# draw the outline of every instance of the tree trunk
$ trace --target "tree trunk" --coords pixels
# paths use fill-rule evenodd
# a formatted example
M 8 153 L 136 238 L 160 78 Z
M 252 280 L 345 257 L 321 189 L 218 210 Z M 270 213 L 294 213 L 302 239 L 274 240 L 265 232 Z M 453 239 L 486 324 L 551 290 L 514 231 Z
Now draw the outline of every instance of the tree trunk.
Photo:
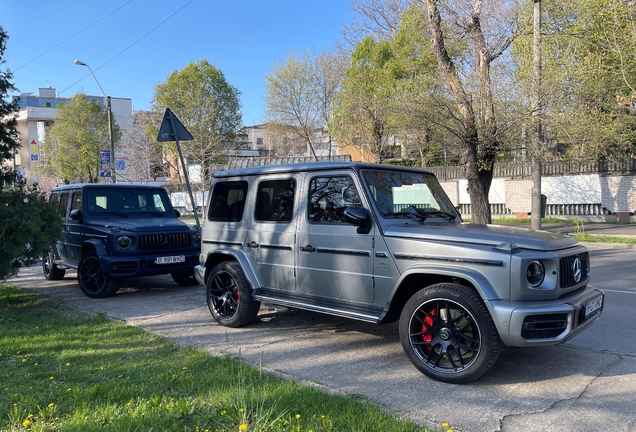
M 480 142 L 476 118 L 471 101 L 471 97 L 465 89 L 454 64 L 445 47 L 445 41 L 441 26 L 441 17 L 437 4 L 437 0 L 425 0 L 428 11 L 428 18 L 431 34 L 431 44 L 437 59 L 439 69 L 448 83 L 462 120 L 462 130 L 460 134 L 463 149 L 460 155 L 460 160 L 465 176 L 468 181 L 468 191 L 471 202 L 471 214 L 473 222 L 482 224 L 491 223 L 491 214 L 488 199 L 488 194 L 492 178 L 493 159 L 489 157 L 494 154 L 491 140 Z M 479 27 L 479 13 L 475 13 L 473 17 L 473 24 L 477 24 L 476 29 L 471 28 L 471 35 L 479 51 L 480 103 L 480 108 L 485 109 L 484 116 L 484 122 L 494 122 L 494 111 L 489 110 L 488 103 L 492 104 L 492 100 L 484 100 L 481 96 L 490 92 L 489 79 L 489 61 L 488 54 L 484 43 L 479 47 L 480 37 L 483 43 L 483 36 Z M 488 77 L 487 83 L 483 82 L 484 74 Z M 484 159 L 480 158 L 478 153 L 483 153 Z M 479 12 L 479 5 L 475 12 Z

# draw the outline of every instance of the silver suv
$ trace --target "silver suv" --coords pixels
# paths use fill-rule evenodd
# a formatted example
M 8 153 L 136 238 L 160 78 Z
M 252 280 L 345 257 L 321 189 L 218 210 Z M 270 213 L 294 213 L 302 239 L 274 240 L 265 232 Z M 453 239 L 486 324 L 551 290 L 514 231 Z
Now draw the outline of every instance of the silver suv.
M 399 321 L 400 340 L 407 357 L 423 374 L 440 381 L 462 383 L 477 379 L 493 366 L 503 345 L 522 347 L 559 344 L 582 331 L 598 319 L 603 308 L 604 293 L 590 285 L 590 253 L 573 238 L 548 232 L 500 226 L 465 224 L 435 177 L 426 171 L 381 165 L 334 162 L 326 162 L 239 169 L 214 174 L 202 234 L 202 252 L 194 276 L 207 287 L 207 304 L 214 319 L 223 326 L 236 327 L 250 323 L 258 314 L 260 303 L 310 310 L 380 324 Z

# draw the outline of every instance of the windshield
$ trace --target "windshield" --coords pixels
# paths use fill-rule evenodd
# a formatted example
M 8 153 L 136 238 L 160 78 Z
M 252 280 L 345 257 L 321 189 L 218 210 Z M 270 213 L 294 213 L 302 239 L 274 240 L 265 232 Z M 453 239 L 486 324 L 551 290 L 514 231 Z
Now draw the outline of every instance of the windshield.
M 385 218 L 407 218 L 416 217 L 422 220 L 431 217 L 441 217 L 455 219 L 456 212 L 451 202 L 434 176 L 415 172 L 380 170 L 364 170 L 362 174 L 380 215 Z
M 86 196 L 88 201 L 87 206 L 89 213 L 94 214 L 111 214 L 128 216 L 132 214 L 165 216 L 172 210 L 167 193 L 163 190 L 159 189 L 135 188 L 109 188 L 107 189 L 91 189 L 87 191 Z

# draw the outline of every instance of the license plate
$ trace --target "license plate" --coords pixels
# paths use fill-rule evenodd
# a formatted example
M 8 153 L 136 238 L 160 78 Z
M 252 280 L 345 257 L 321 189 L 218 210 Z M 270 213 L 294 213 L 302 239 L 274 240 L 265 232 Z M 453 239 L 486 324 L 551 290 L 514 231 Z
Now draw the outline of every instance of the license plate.
M 155 264 L 167 264 L 180 263 L 185 262 L 185 258 L 184 254 L 179 256 L 174 256 L 156 257 L 155 260 Z
M 603 301 L 603 296 L 600 296 L 590 301 L 584 303 L 585 309 L 585 317 L 587 317 L 602 307 Z

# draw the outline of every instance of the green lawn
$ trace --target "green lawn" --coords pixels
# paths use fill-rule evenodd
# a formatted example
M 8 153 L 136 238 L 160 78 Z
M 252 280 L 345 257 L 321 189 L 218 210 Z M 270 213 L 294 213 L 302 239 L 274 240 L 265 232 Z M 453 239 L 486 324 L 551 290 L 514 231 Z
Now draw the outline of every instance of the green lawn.
M 100 316 L 85 315 L 33 293 L 0 283 L 0 430 L 5 431 L 228 431 L 426 431 L 410 422 L 387 413 L 366 399 L 328 395 L 316 389 L 280 379 L 234 359 L 214 357 L 200 350 L 176 346 L 169 340 Z

